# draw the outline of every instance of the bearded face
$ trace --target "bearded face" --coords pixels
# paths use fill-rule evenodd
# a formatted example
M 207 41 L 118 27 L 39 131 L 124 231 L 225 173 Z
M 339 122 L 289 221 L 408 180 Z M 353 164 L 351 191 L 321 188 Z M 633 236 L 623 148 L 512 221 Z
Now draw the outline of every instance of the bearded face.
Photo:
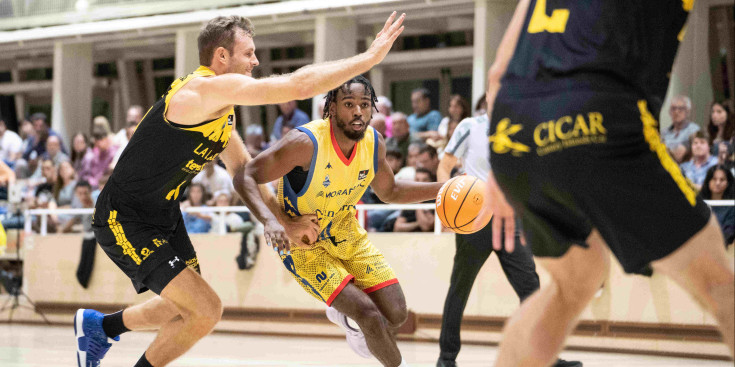
M 335 97 L 335 101 L 330 104 L 330 115 L 336 126 L 346 137 L 357 142 L 363 138 L 372 117 L 372 96 L 367 88 L 362 83 L 351 83 L 348 88 L 343 88 L 339 89 Z

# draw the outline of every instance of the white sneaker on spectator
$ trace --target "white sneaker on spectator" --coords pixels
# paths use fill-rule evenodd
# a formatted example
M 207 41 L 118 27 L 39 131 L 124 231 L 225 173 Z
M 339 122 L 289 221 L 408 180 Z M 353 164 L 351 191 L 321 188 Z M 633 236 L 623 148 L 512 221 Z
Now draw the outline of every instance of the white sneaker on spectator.
M 364 358 L 371 358 L 373 356 L 368 347 L 363 333 L 359 328 L 355 328 L 350 325 L 348 321 L 348 317 L 332 307 L 327 307 L 326 314 L 330 321 L 342 327 L 346 334 L 346 339 L 349 346 L 355 353 Z

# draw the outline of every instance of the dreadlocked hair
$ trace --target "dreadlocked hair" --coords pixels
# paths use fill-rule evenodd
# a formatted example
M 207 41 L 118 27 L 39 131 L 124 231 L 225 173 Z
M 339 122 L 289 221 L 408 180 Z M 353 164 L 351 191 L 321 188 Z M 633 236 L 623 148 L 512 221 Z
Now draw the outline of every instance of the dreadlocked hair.
M 373 109 L 377 112 L 378 111 L 376 105 L 378 101 L 375 91 L 370 82 L 366 78 L 361 75 L 359 75 L 349 80 L 340 86 L 328 92 L 325 98 L 325 105 L 324 112 L 322 118 L 326 119 L 330 117 L 329 111 L 329 107 L 332 102 L 336 103 L 337 93 L 340 90 L 347 94 L 352 83 L 359 83 L 364 85 L 366 90 L 369 91 L 371 98 L 371 105 Z

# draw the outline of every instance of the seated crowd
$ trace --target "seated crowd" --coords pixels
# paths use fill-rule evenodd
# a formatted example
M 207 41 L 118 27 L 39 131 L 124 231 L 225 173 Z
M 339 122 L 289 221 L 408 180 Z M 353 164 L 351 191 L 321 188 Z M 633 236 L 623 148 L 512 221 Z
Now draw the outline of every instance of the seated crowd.
M 94 118 L 91 136 L 81 132 L 73 135 L 68 149 L 60 135 L 51 128 L 46 115 L 37 113 L 19 123 L 19 134 L 8 129 L 0 119 L 0 201 L 8 200 L 8 188 L 16 182 L 22 183 L 20 192 L 27 208 L 76 208 L 91 207 L 143 115 L 144 109 L 133 105 L 128 112 L 125 127 L 116 133 L 112 132 L 106 117 L 99 116 Z M 398 180 L 435 181 L 444 149 L 458 124 L 465 119 L 485 114 L 484 97 L 479 100 L 473 112 L 467 100 L 458 95 L 452 95 L 445 115 L 431 108 L 431 96 L 428 90 L 422 88 L 412 91 L 410 98 L 412 113 L 408 115 L 394 110 L 389 98 L 380 95 L 370 124 L 385 137 L 387 161 Z M 672 100 L 668 110 L 673 125 L 661 131 L 662 141 L 691 184 L 707 200 L 735 200 L 735 119 L 727 102 L 715 102 L 710 107 L 710 119 L 703 127 L 690 120 L 692 106 L 688 96 L 676 96 Z M 243 247 L 237 263 L 244 269 L 252 266 L 252 255 L 257 252 L 257 227 L 246 213 L 230 213 L 222 220 L 219 215 L 196 211 L 185 213 L 185 226 L 190 233 L 216 233 L 223 227 L 230 231 L 243 233 Z M 213 206 L 243 205 L 235 193 L 229 175 L 220 162 L 211 162 L 193 179 L 181 208 Z M 296 100 L 278 105 L 280 114 L 269 134 L 259 125 L 246 126 L 244 141 L 249 153 L 254 157 L 296 127 L 309 122 L 309 115 L 297 107 Z M 374 210 L 366 213 L 368 231 L 429 232 L 434 230 L 434 215 L 432 210 Z M 714 206 L 713 210 L 720 221 L 729 244 L 735 237 L 735 206 Z M 74 216 L 49 216 L 48 232 L 68 232 L 81 227 Z M 361 203 L 382 203 L 370 188 L 362 198 Z M 18 218 L 13 219 L 4 206 L 5 226 L 17 226 Z M 453 174 L 462 174 L 461 158 L 452 169 Z

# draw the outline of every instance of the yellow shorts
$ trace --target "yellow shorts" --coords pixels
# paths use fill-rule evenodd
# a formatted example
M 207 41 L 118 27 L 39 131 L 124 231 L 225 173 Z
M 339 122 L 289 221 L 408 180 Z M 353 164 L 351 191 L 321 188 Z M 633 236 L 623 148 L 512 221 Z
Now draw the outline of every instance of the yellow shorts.
M 281 256 L 282 261 L 291 274 L 307 292 L 316 298 L 324 302 L 329 306 L 345 286 L 351 281 L 366 293 L 371 293 L 392 284 L 398 283 L 395 273 L 385 259 L 383 255 L 364 235 L 353 244 L 340 243 L 335 246 L 331 240 L 318 241 L 312 248 L 292 249 L 291 254 Z

